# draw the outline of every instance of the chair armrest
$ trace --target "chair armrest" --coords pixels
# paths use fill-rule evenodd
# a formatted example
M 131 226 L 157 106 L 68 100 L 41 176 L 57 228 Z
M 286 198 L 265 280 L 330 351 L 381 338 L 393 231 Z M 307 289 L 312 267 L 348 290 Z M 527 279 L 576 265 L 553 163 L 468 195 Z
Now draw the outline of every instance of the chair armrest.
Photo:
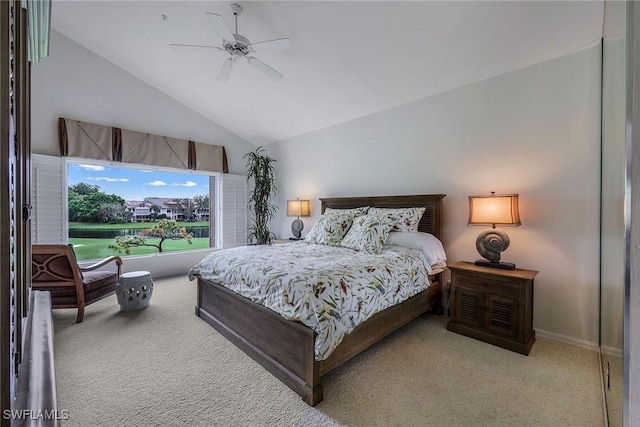
M 117 266 L 117 273 L 119 278 L 121 271 L 122 259 L 118 256 L 111 256 L 96 263 L 86 267 L 82 267 L 79 269 L 83 272 L 91 271 L 97 269 L 110 263 L 111 262 L 115 261 Z

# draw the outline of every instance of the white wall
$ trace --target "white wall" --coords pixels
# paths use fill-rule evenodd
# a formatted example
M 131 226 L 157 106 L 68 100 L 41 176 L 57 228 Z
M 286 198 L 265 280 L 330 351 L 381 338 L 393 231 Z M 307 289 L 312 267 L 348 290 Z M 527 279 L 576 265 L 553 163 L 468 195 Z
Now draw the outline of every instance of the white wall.
M 63 117 L 134 130 L 225 146 L 230 173 L 243 173 L 244 167 L 243 153 L 254 150 L 255 146 L 204 117 L 106 60 L 57 32 L 51 31 L 50 55 L 32 69 L 31 129 L 32 151 L 38 154 L 58 156 L 57 119 Z M 161 254 L 126 259 L 123 265 L 123 271 L 148 270 L 156 277 L 185 274 L 190 267 L 203 258 L 206 251 L 191 251 L 178 254 Z
M 280 217 L 274 229 L 279 236 L 289 236 L 291 219 L 284 217 L 285 200 L 298 197 L 312 199 L 312 218 L 305 218 L 305 235 L 319 216 L 319 197 L 338 196 L 446 193 L 444 241 L 450 261 L 478 259 L 474 240 L 483 227 L 467 226 L 468 195 L 496 193 L 519 193 L 522 227 L 506 229 L 511 238 L 511 246 L 503 255 L 503 260 L 515 262 L 518 267 L 540 270 L 535 282 L 534 326 L 539 334 L 556 335 L 579 344 L 598 344 L 599 179 L 600 123 L 600 45 L 589 49 L 319 131 L 269 145 L 269 153 L 278 159 Z
M 245 167 L 242 157 L 246 152 L 254 150 L 255 146 L 194 111 L 139 79 L 59 33 L 51 31 L 50 55 L 32 69 L 32 121 L 32 152 L 40 154 L 59 155 L 57 136 L 57 119 L 62 117 L 196 141 L 206 143 L 225 146 L 231 173 L 242 173 Z M 188 76 L 176 76 L 176 78 L 188 78 Z

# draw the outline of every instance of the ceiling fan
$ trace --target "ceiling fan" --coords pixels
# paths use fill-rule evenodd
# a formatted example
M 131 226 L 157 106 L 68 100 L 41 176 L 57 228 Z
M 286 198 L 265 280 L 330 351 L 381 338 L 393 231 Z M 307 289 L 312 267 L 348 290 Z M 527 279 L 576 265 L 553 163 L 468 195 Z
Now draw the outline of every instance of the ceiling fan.
M 213 25 L 215 32 L 222 37 L 222 46 L 199 45 L 187 44 L 169 44 L 174 47 L 197 48 L 205 48 L 228 53 L 230 56 L 223 64 L 217 75 L 216 80 L 221 81 L 227 81 L 229 78 L 236 62 L 240 58 L 246 59 L 248 63 L 252 65 L 268 77 L 276 81 L 281 80 L 284 76 L 280 73 L 262 61 L 251 55 L 256 52 L 255 47 L 261 50 L 282 50 L 292 48 L 292 41 L 288 38 L 282 38 L 251 43 L 248 39 L 238 33 L 238 16 L 242 14 L 243 10 L 240 5 L 233 3 L 231 7 L 235 20 L 235 34 L 231 30 L 224 19 L 221 15 L 209 12 L 205 12 L 205 14 Z

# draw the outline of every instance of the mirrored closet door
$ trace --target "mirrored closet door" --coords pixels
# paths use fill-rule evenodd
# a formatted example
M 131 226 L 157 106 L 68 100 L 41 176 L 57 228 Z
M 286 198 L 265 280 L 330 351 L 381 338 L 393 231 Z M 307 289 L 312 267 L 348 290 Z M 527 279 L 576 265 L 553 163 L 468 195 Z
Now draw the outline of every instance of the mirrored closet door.
M 624 293 L 624 265 L 625 261 L 624 244 L 625 235 L 624 212 L 625 180 L 625 132 L 626 110 L 626 20 L 627 8 L 626 2 L 607 0 L 605 4 L 605 19 L 602 52 L 602 125 L 601 216 L 600 339 L 601 359 L 606 411 L 610 427 L 622 426 L 623 379 Z

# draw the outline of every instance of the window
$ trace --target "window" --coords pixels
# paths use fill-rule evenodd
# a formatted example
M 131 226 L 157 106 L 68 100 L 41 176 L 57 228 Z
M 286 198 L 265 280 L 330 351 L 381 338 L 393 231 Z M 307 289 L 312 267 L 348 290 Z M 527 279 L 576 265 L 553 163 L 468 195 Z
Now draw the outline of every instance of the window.
M 33 155 L 33 175 L 32 196 L 34 208 L 32 220 L 32 243 L 71 243 L 79 260 L 93 260 L 116 254 L 125 257 L 127 248 L 131 256 L 174 252 L 199 249 L 231 247 L 246 244 L 247 211 L 246 206 L 247 197 L 246 180 L 242 175 L 154 168 L 147 166 L 81 160 L 39 155 Z M 131 245 L 118 245 L 117 240 L 139 242 Z M 163 233 L 171 238 L 160 238 Z M 167 225 L 174 228 L 167 231 Z
M 78 260 L 100 259 L 113 254 L 134 255 L 210 248 L 210 206 L 209 175 L 107 164 L 67 161 L 68 243 L 72 244 Z

